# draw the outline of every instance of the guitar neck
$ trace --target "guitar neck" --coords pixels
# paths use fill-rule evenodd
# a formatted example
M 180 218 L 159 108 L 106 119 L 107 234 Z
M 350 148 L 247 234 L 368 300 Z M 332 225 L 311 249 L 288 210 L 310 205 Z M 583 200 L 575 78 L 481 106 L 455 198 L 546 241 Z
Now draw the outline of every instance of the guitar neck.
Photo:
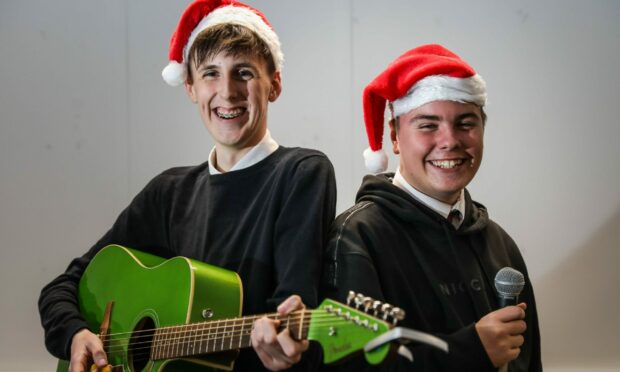
M 281 322 L 278 331 L 288 328 L 293 338 L 300 340 L 307 339 L 310 320 L 311 310 L 304 309 L 292 313 L 287 316 L 281 316 L 277 313 L 211 321 L 159 328 L 154 331 L 151 352 L 151 359 L 156 360 L 178 358 L 251 347 L 251 333 L 254 322 L 264 316 Z

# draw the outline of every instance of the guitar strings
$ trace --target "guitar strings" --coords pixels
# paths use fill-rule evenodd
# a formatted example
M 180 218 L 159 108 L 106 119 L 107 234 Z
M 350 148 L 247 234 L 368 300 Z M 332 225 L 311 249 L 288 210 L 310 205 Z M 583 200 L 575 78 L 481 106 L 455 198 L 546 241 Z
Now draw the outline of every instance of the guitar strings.
M 191 342 L 182 342 L 170 345 L 166 345 L 166 349 L 162 352 L 152 352 L 152 348 L 147 346 L 141 347 L 131 347 L 126 351 L 131 353 L 133 357 L 143 357 L 147 356 L 150 358 L 154 356 L 154 359 L 166 359 L 211 353 L 237 349 L 243 347 L 247 347 L 251 346 L 251 343 L 243 344 L 239 346 L 228 343 L 218 343 L 214 345 L 206 341 L 203 348 L 202 340 L 198 348 L 192 347 Z M 363 336 L 361 330 L 354 330 L 339 332 L 342 334 L 346 334 L 347 338 L 356 337 L 356 339 L 363 340 L 363 339 L 356 336 Z M 118 350 L 109 351 L 109 355 L 111 356 L 118 352 L 125 353 L 124 349 Z
M 197 350 L 196 348 L 190 348 L 184 343 L 177 345 L 174 354 L 170 352 L 166 353 L 152 353 L 151 348 L 140 348 L 131 350 L 131 358 L 134 360 L 161 360 L 193 357 L 202 356 L 214 353 L 229 351 L 251 346 L 250 343 L 241 347 L 230 347 L 226 346 L 223 348 L 218 347 L 216 348 L 210 348 L 212 347 Z M 351 353 L 361 350 L 365 342 L 361 342 L 356 348 L 351 349 Z M 347 338 L 354 338 L 358 340 L 364 340 L 351 333 Z M 121 351 L 121 358 L 124 354 L 124 351 Z M 366 340 L 370 341 L 371 339 Z
M 272 319 L 278 320 L 282 323 L 296 321 L 295 319 L 300 318 L 302 313 L 307 313 L 303 316 L 319 322 L 323 318 L 332 319 L 337 316 L 346 321 L 350 321 L 341 317 L 342 315 L 339 316 L 333 312 L 328 312 L 322 309 L 317 309 L 313 310 L 297 311 L 287 316 L 281 316 L 276 313 L 250 316 L 239 318 L 227 318 L 215 320 L 176 325 L 172 326 L 166 326 L 153 329 L 148 329 L 125 332 L 108 333 L 105 338 L 112 339 L 118 336 L 134 335 L 144 333 L 150 334 L 156 331 L 162 332 L 178 328 L 166 334 L 182 333 L 194 330 L 189 327 L 204 327 L 210 331 L 229 327 L 248 326 L 248 320 L 252 325 L 255 320 L 265 317 Z M 364 313 L 359 313 L 364 317 L 369 317 L 372 321 L 383 322 L 387 321 Z M 351 314 L 351 318 L 356 314 Z M 216 326 L 212 325 L 219 324 Z
M 243 327 L 239 325 L 226 326 L 186 330 L 177 330 L 170 332 L 154 332 L 154 330 L 144 330 L 140 336 L 131 336 L 131 333 L 127 333 L 123 336 L 112 337 L 106 336 L 102 337 L 103 341 L 108 343 L 119 342 L 132 339 L 137 342 L 132 342 L 132 344 L 139 344 L 141 339 L 145 339 L 147 343 L 153 342 L 158 343 L 183 339 L 197 338 L 207 336 L 207 338 L 234 337 L 238 335 L 250 334 L 251 327 Z M 302 327 L 307 330 L 311 324 L 315 327 L 323 328 L 331 326 L 338 326 L 352 323 L 350 320 L 340 319 L 324 319 L 322 320 L 308 319 L 302 321 L 294 320 L 289 322 L 287 328 L 282 325 L 277 328 L 284 329 L 288 328 L 291 329 Z M 144 332 L 150 332 L 145 335 Z M 161 327 L 156 330 L 161 330 Z
M 134 337 L 127 346 L 121 342 L 127 341 L 129 338 L 111 340 L 103 339 L 108 346 L 107 351 L 112 352 L 123 350 L 127 347 L 129 351 L 144 348 L 148 351 L 155 349 L 159 354 L 162 349 L 168 352 L 172 349 L 177 352 L 180 350 L 189 350 L 190 346 L 198 344 L 198 349 L 202 351 L 202 345 L 205 344 L 205 351 L 220 351 L 224 348 L 216 345 L 231 345 L 227 349 L 234 349 L 243 346 L 245 340 L 246 346 L 250 346 L 250 332 L 246 329 L 238 328 L 223 329 L 219 331 L 212 332 L 207 329 L 190 333 L 184 332 L 176 332 L 165 335 L 161 335 L 157 338 L 153 335 Z M 350 326 L 351 322 L 344 320 L 333 321 L 333 319 L 322 325 L 320 321 L 312 323 L 313 329 L 317 329 L 333 327 L 339 327 L 343 325 Z M 301 325 L 306 328 L 302 333 L 306 336 L 300 336 L 304 339 L 307 335 L 308 326 L 310 322 L 306 321 L 301 323 L 297 322 L 291 322 L 288 328 L 295 328 Z M 356 327 L 346 327 L 346 332 L 354 328 L 361 338 L 373 330 L 363 329 L 363 326 Z M 342 332 L 341 328 L 338 332 Z
M 168 354 L 170 354 L 170 348 L 174 348 L 172 355 L 165 355 L 157 360 L 211 353 L 237 349 L 241 347 L 233 347 L 233 338 L 239 337 L 239 342 L 243 341 L 243 337 L 247 337 L 249 342 L 249 334 L 236 334 L 238 335 L 226 336 L 226 338 L 230 337 L 230 342 L 225 343 L 231 346 L 224 346 L 224 338 L 218 339 L 192 336 L 190 337 L 182 337 L 172 340 L 174 343 L 159 345 L 159 347 L 163 347 L 168 349 Z M 126 351 L 131 353 L 135 360 L 137 357 L 151 359 L 152 342 L 140 342 L 142 343 L 132 344 Z M 360 327 L 350 327 L 343 329 L 338 329 L 338 333 L 342 336 L 343 332 L 347 337 L 356 336 L 363 336 L 371 330 L 364 329 Z M 121 345 L 115 348 L 110 347 L 106 352 L 111 356 L 119 352 L 125 353 L 125 348 Z M 200 341 L 199 352 L 195 352 L 194 348 L 190 353 L 189 346 L 195 344 Z M 221 347 L 214 347 L 209 351 L 209 343 L 213 341 L 219 343 Z M 334 326 L 333 325 L 318 325 L 317 328 L 324 328 Z M 200 351 L 203 342 L 205 342 L 205 352 Z M 243 346 L 249 347 L 251 343 Z M 347 323 L 345 320 L 339 323 Z M 137 348 L 136 345 L 144 345 Z M 200 335 L 204 337 L 209 335 Z M 175 342 L 181 340 L 181 342 Z
M 176 346 L 175 354 L 167 353 L 169 354 L 163 353 L 158 356 L 158 354 L 152 355 L 151 349 L 146 347 L 134 349 L 131 350 L 132 359 L 153 360 L 161 360 L 177 358 L 182 358 L 203 355 L 239 349 L 241 347 L 230 347 L 226 346 L 223 348 L 207 348 L 198 350 L 189 348 L 186 343 L 182 343 Z M 359 347 L 352 350 L 352 352 L 360 350 L 365 343 L 362 343 Z M 358 335 L 350 334 L 346 337 L 360 339 L 355 337 Z M 243 346 L 246 347 L 252 346 L 250 344 Z
M 188 338 L 194 338 L 205 335 L 213 338 L 241 334 L 245 333 L 249 334 L 251 327 L 245 327 L 239 324 L 228 325 L 206 328 L 208 327 L 190 329 L 186 327 L 175 329 L 177 327 L 168 327 L 168 332 L 161 332 L 162 328 L 155 330 L 144 330 L 138 335 L 131 335 L 131 333 L 125 333 L 124 335 L 116 334 L 114 337 L 106 336 L 102 338 L 107 342 L 116 342 L 131 339 L 136 342 L 146 339 L 146 342 L 158 342 Z M 294 330 L 300 326 L 307 328 L 311 324 L 315 327 L 338 326 L 351 323 L 353 321 L 340 318 L 336 319 L 332 315 L 328 318 L 319 319 L 315 318 L 301 321 L 297 320 L 292 320 L 288 322 L 288 328 L 283 323 L 278 327 L 281 329 L 289 328 Z M 363 325 L 357 325 L 363 327 Z
M 205 343 L 205 352 L 215 352 L 240 348 L 232 346 L 237 337 L 238 345 L 246 338 L 250 337 L 250 333 L 239 333 L 240 329 L 233 329 L 223 332 L 207 333 L 188 335 L 184 335 L 174 338 L 170 338 L 163 340 L 154 340 L 151 338 L 147 341 L 131 343 L 127 350 L 128 352 L 132 352 L 134 356 L 139 355 L 136 352 L 144 351 L 150 355 L 153 348 L 173 348 L 175 357 L 187 355 L 190 345 L 200 342 L 199 350 L 202 350 L 202 344 Z M 338 332 L 348 334 L 355 333 L 361 335 L 366 334 L 373 331 L 366 329 L 359 327 L 351 327 L 343 329 L 338 329 Z M 351 322 L 343 319 L 336 322 L 331 321 L 324 324 L 314 322 L 313 327 L 318 328 L 326 328 L 350 323 Z M 126 348 L 122 345 L 109 345 L 107 351 L 110 355 L 120 351 L 124 353 Z M 289 326 L 309 325 L 311 321 L 304 321 L 302 322 L 291 322 Z M 229 347 L 223 347 L 225 342 L 230 338 Z M 209 343 L 213 344 L 213 350 L 209 351 Z M 106 337 L 104 339 L 105 344 L 111 342 Z M 217 348 L 216 343 L 223 345 Z M 192 353 L 188 355 L 200 354 L 198 353 Z M 115 342 L 124 339 L 116 339 Z M 179 334 L 182 332 L 174 332 Z M 163 343 L 160 341 L 168 341 Z M 183 349 L 187 346 L 187 350 Z

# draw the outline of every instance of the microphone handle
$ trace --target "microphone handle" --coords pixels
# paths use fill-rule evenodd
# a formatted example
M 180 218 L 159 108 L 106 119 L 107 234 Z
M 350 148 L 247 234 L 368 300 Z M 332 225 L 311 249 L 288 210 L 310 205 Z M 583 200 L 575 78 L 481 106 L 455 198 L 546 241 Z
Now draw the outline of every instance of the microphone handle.
M 518 303 L 518 296 L 510 296 L 500 295 L 498 297 L 500 308 L 502 308 L 508 306 L 516 306 Z M 508 363 L 499 368 L 497 372 L 507 372 L 508 370 Z
M 518 303 L 518 296 L 503 296 L 501 294 L 498 298 L 500 308 L 502 308 L 508 306 L 516 306 Z

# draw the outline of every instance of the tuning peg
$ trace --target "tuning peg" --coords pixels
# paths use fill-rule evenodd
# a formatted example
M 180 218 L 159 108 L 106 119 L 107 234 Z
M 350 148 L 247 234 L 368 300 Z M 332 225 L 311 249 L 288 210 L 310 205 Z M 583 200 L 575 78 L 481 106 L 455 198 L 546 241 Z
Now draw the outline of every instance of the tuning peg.
M 356 293 L 353 291 L 349 291 L 347 296 L 346 303 L 349 307 L 351 305 L 351 301 L 356 297 Z
M 382 303 L 381 301 L 376 300 L 372 303 L 373 315 L 376 317 L 378 314 L 380 310 Z
M 364 299 L 364 295 L 360 293 L 358 293 L 355 297 L 354 301 L 355 303 L 355 307 L 356 309 L 360 308 L 363 304 Z
M 392 321 L 393 325 L 396 325 L 398 321 L 402 321 L 405 317 L 405 312 L 403 309 L 396 307 L 395 307 L 390 310 L 390 316 L 392 317 Z
M 383 314 L 383 320 L 387 320 L 387 318 L 390 314 L 390 312 L 393 307 L 391 304 L 386 303 L 381 306 L 381 311 Z
M 370 297 L 364 297 L 363 301 L 364 309 L 364 310 L 367 314 L 370 307 L 371 307 L 374 301 L 375 300 Z

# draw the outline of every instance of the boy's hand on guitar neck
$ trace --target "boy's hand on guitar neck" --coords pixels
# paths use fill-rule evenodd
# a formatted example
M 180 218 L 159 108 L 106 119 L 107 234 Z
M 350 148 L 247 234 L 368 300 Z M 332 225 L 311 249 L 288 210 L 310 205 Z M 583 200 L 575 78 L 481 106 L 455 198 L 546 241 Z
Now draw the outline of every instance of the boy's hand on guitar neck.
M 71 349 L 70 372 L 86 372 L 91 370 L 91 366 L 90 363 L 93 362 L 97 368 L 102 369 L 107 366 L 107 361 L 102 342 L 99 337 L 87 329 L 82 329 L 75 334 L 72 339 Z
M 309 343 L 307 340 L 297 341 L 292 338 L 288 329 L 286 329 L 278 333 L 276 328 L 280 325 L 280 321 L 262 317 L 255 322 L 252 330 L 251 337 L 252 345 L 265 367 L 275 371 L 289 368 L 300 360 L 303 352 L 308 349 Z M 278 306 L 277 312 L 281 316 L 285 316 L 296 310 L 306 307 L 299 296 L 293 295 L 288 298 Z

